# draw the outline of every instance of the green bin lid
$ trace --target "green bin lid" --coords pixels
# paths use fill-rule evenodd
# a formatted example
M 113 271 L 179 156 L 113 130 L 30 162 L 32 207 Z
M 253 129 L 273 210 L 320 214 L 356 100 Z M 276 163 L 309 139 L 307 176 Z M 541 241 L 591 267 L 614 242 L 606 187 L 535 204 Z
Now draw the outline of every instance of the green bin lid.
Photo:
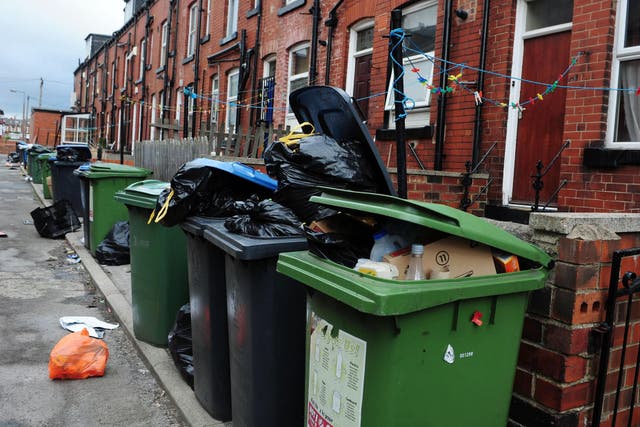
M 38 160 L 46 160 L 57 155 L 56 154 L 55 152 L 51 152 L 49 153 L 44 153 L 40 154 L 35 158 Z
M 79 171 L 75 174 L 91 179 L 119 177 L 120 176 L 145 178 L 153 173 L 152 171 L 147 169 L 107 162 L 93 162 L 88 170 Z
M 153 209 L 155 208 L 157 199 L 161 192 L 170 186 L 170 183 L 157 180 L 146 180 L 142 181 L 136 182 L 128 186 L 123 190 L 117 191 L 114 196 L 114 199 L 125 204 L 144 208 Z
M 408 200 L 388 195 L 352 191 L 329 188 L 323 188 L 323 193 L 319 196 L 314 196 L 309 200 L 323 205 L 350 211 L 355 214 L 364 213 L 379 215 L 423 226 L 480 243 L 535 262 L 547 268 L 551 268 L 554 264 L 552 258 L 540 248 L 522 240 L 481 218 L 446 205 Z

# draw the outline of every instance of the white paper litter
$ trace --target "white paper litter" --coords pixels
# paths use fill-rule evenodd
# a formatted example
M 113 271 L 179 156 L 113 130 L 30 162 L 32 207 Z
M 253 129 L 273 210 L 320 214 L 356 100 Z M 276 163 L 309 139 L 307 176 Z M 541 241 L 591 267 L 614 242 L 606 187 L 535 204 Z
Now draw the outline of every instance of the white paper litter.
M 72 332 L 78 332 L 85 328 L 88 330 L 90 336 L 102 339 L 104 335 L 104 330 L 110 330 L 119 327 L 119 324 L 113 324 L 102 321 L 94 317 L 86 316 L 63 316 L 59 320 L 61 327 Z

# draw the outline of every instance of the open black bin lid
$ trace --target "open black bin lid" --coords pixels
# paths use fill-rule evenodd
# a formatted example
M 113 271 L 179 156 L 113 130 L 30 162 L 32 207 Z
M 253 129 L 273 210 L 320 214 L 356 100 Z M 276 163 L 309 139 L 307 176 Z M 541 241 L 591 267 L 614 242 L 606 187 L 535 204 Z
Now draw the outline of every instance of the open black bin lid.
M 376 169 L 378 187 L 375 192 L 382 194 L 396 195 L 391 179 L 367 128 L 362 121 L 356 109 L 352 98 L 342 89 L 329 86 L 308 86 L 292 92 L 289 97 L 289 103 L 299 123 L 310 122 L 315 128 L 315 132 L 329 136 L 337 141 L 352 140 L 358 141 L 370 148 L 364 151 L 369 155 L 370 164 L 379 166 Z
M 308 246 L 306 238 L 302 236 L 298 237 L 271 237 L 265 238 L 235 234 L 226 229 L 224 225 L 224 221 L 213 221 L 205 225 L 203 232 L 203 237 L 208 241 L 234 258 L 246 261 L 259 260 L 278 256 L 281 252 L 306 250 Z

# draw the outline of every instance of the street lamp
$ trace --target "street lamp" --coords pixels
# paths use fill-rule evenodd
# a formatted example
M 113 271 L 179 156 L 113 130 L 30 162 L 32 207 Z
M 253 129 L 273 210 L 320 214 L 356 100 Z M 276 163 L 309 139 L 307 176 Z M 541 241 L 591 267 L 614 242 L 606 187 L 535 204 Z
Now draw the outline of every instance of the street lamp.
M 15 93 L 23 93 L 22 118 L 21 129 L 22 135 L 22 139 L 24 140 L 26 136 L 25 120 L 26 108 L 26 94 L 25 92 L 20 90 L 10 89 L 10 92 Z

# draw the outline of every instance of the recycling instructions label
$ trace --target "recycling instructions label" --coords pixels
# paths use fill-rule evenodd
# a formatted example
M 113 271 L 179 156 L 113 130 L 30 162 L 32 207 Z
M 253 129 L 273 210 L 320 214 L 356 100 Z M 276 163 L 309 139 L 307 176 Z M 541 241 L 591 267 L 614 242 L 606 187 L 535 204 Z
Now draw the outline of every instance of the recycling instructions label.
M 342 330 L 335 333 L 332 325 L 311 311 L 310 324 L 310 350 L 308 378 L 307 427 L 352 427 L 361 426 L 361 417 L 366 355 L 366 342 Z

